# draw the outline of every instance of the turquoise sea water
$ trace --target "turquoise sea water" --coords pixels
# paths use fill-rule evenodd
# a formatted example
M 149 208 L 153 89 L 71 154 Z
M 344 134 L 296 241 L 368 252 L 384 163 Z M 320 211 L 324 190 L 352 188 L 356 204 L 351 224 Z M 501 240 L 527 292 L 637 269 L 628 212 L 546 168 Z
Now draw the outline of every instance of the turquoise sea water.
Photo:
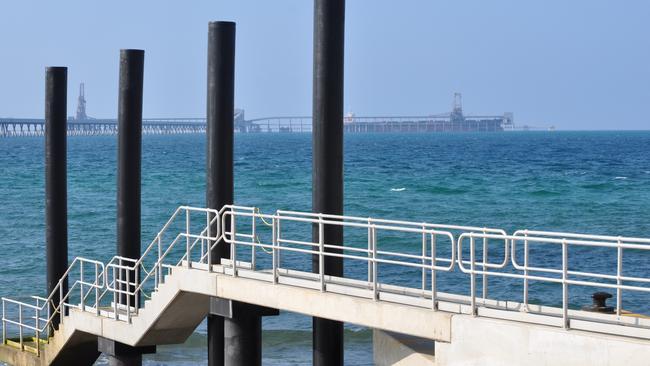
M 453 224 L 495 227 L 511 232 L 519 228 L 650 237 L 650 132 L 515 132 L 488 134 L 352 134 L 345 137 L 345 214 Z M 0 138 L 0 251 L 0 296 L 44 295 L 44 191 L 43 142 L 41 138 Z M 286 209 L 310 211 L 311 205 L 311 136 L 307 134 L 236 134 L 235 153 L 235 199 L 238 204 L 256 206 L 265 211 Z M 116 137 L 70 137 L 68 153 L 69 220 L 69 255 L 106 260 L 115 253 Z M 177 206 L 186 204 L 203 207 L 205 187 L 205 139 L 199 135 L 145 136 L 143 141 L 142 208 L 143 245 L 148 243 Z M 293 314 L 283 314 L 265 321 L 264 344 L 264 363 L 272 365 L 311 364 L 310 318 Z M 206 358 L 205 326 L 201 325 L 184 346 L 163 346 L 156 355 L 146 357 L 147 364 L 201 364 Z M 346 330 L 346 363 L 356 365 L 372 363 L 371 331 L 350 325 Z M 494 296 L 521 299 L 520 288 L 496 280 L 489 289 Z M 631 294 L 623 303 L 626 309 L 648 312 L 647 297 Z M 531 294 L 533 302 L 557 296 L 557 287 L 540 284 Z M 649 275 L 647 256 L 625 258 L 636 274 Z M 594 266 L 611 266 L 612 262 L 602 258 L 599 253 L 587 250 L 579 257 Z M 407 272 L 388 268 L 385 273 L 389 280 L 416 286 Z M 589 295 L 594 289 L 577 289 L 571 291 L 571 302 L 576 306 L 590 303 Z M 452 276 L 439 286 L 443 289 L 454 289 L 467 284 Z M 363 268 L 347 266 L 346 275 L 358 275 Z M 407 244 L 397 240 L 387 245 L 401 248 Z

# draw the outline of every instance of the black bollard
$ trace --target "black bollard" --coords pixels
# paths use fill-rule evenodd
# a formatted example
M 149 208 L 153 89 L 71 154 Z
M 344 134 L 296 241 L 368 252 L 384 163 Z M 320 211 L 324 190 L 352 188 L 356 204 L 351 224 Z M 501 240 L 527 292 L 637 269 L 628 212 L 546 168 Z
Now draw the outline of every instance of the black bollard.
M 47 67 L 46 72 L 45 129 L 45 166 L 46 198 L 46 246 L 47 268 L 47 290 L 49 294 L 57 288 L 58 282 L 62 280 L 60 290 L 64 297 L 68 291 L 68 279 L 62 277 L 68 267 L 67 198 L 67 144 L 66 140 L 67 126 L 67 67 Z M 52 322 L 54 329 L 58 329 L 61 314 L 55 314 L 53 304 L 49 309 L 54 316 Z
M 208 38 L 207 102 L 206 187 L 206 207 L 219 210 L 225 205 L 233 203 L 233 162 L 234 104 L 235 22 L 210 22 Z M 224 317 L 214 314 L 209 314 L 207 323 L 208 337 L 208 366 L 219 366 L 224 365 L 225 358 L 224 333 Z M 229 245 L 222 241 L 211 252 L 211 263 L 219 265 L 221 258 L 230 258 L 230 250 Z M 211 232 L 217 232 L 215 224 Z
M 615 308 L 607 305 L 606 300 L 613 297 L 610 293 L 604 292 L 596 292 L 592 294 L 592 304 L 588 306 L 583 306 L 581 310 L 592 312 L 597 312 L 611 314 L 617 313 L 616 312 Z
M 120 50 L 119 96 L 118 103 L 118 128 L 117 211 L 117 252 L 119 256 L 134 259 L 139 259 L 141 252 L 141 150 L 144 50 Z M 108 356 L 111 365 L 142 365 L 142 357 L 130 347 L 124 347 L 125 351 Z M 123 294 L 119 300 L 121 304 L 127 304 L 134 307 L 138 305 L 139 298 L 135 296 L 127 296 Z M 129 280 L 132 284 L 139 276 L 139 270 L 128 273 L 124 270 L 121 275 L 123 281 Z M 133 292 L 135 286 L 121 286 L 121 288 Z M 123 265 L 131 266 L 133 264 L 124 262 Z
M 343 215 L 343 99 L 345 0 L 314 0 L 313 98 L 313 141 L 312 212 L 339 215 Z M 313 364 L 321 366 L 343 365 L 343 322 L 317 318 L 313 318 Z M 325 225 L 323 234 L 325 244 L 343 245 L 343 228 L 337 225 Z M 326 257 L 324 263 L 324 274 L 343 277 L 343 258 Z M 319 258 L 317 254 L 313 258 L 313 272 L 319 272 Z M 312 234 L 314 243 L 319 241 L 318 225 L 314 225 Z M 340 250 L 325 249 L 329 252 L 341 253 Z

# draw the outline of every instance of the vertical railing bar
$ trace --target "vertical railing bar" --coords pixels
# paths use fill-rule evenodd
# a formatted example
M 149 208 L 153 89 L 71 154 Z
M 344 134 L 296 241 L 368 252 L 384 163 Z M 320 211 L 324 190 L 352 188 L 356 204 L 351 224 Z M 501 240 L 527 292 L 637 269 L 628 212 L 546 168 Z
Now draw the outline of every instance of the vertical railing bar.
M 371 220 L 370 216 L 367 220 L 367 244 L 368 250 L 367 257 L 370 259 L 372 258 L 372 248 L 371 227 L 370 227 L 372 218 Z M 373 266 L 372 260 L 370 260 L 369 260 L 367 265 L 368 269 L 368 275 L 367 279 L 368 281 L 368 285 L 370 286 L 372 282 L 373 276 L 372 272 Z
M 85 311 L 84 299 L 83 284 L 83 265 L 84 261 L 82 260 L 78 263 L 80 263 L 80 289 L 80 308 L 82 312 Z
M 130 274 L 130 270 L 126 270 L 126 282 L 127 286 L 126 297 L 126 304 L 127 310 L 126 308 L 127 322 L 131 324 L 131 311 L 130 313 L 131 295 Z
M 436 311 L 438 307 L 437 304 L 437 292 L 436 273 L 435 266 L 437 265 L 436 260 L 436 237 L 435 233 L 431 233 L 431 287 L 432 309 Z M 452 251 L 453 249 L 453 241 L 452 243 Z
M 256 219 L 255 212 L 253 212 L 252 219 L 252 224 L 251 251 L 251 268 L 254 272 L 255 271 L 256 265 L 256 234 Z
M 277 267 L 279 268 L 281 264 L 281 244 L 280 240 L 281 236 L 281 220 L 278 219 L 277 224 L 277 229 L 276 233 L 277 235 L 277 244 L 278 248 L 276 260 L 277 262 Z M 279 217 L 278 211 L 276 209 L 276 214 Z
M 204 260 L 205 252 L 205 239 L 203 238 L 200 239 L 201 243 L 201 248 L 199 260 L 199 263 L 204 263 L 203 260 Z
M 213 243 L 211 239 L 207 239 L 207 256 L 208 272 L 211 273 L 212 271 L 212 260 L 211 255 Z M 211 211 L 207 211 L 206 213 L 207 219 L 207 237 L 210 238 L 212 237 L 211 228 L 211 224 L 212 220 L 211 215 Z M 217 217 L 217 222 L 219 221 Z
M 6 320 L 5 313 L 5 302 L 3 298 L 2 303 L 2 334 L 3 344 L 6 344 L 6 323 L 5 318 Z
M 24 349 L 23 344 L 23 334 L 22 315 L 22 304 L 19 303 L 19 343 L 21 351 L 25 350 Z
M 484 235 L 487 235 L 486 228 L 483 228 L 483 265 L 482 286 L 482 296 L 484 304 L 487 298 L 488 292 L 488 282 L 487 274 L 488 252 L 488 238 Z
M 622 282 L 621 278 L 622 274 L 622 270 L 623 250 L 620 235 L 617 242 L 617 285 L 616 294 L 617 292 L 616 301 L 616 313 L 620 318 L 622 311 Z
M 427 276 L 425 264 L 426 266 L 427 239 L 426 236 L 426 227 L 425 223 L 423 223 L 422 228 L 422 255 L 421 262 L 422 266 L 421 273 L 421 288 L 423 292 L 426 290 L 426 282 Z
M 569 328 L 568 307 L 568 285 L 567 281 L 568 269 L 568 250 L 567 246 L 566 239 L 563 239 L 562 244 L 562 291 L 563 313 L 563 328 L 567 329 Z
M 159 286 L 161 284 L 160 283 L 164 283 L 163 270 L 162 264 L 161 262 L 162 254 L 161 233 L 159 232 L 157 237 L 158 255 L 158 261 L 157 259 L 158 266 L 156 270 L 157 270 L 159 279 Z
M 96 315 L 98 316 L 100 315 L 99 304 L 99 281 L 100 277 L 99 276 L 99 267 L 98 263 L 95 263 L 95 300 L 94 304 Z M 106 285 L 105 283 L 104 286 Z
M 118 297 L 120 298 L 121 298 L 121 292 L 118 296 L 119 287 L 120 289 L 122 285 L 121 282 L 121 274 L 122 270 L 121 268 L 118 272 L 117 270 L 117 277 L 116 274 L 116 268 L 112 266 L 113 278 L 113 300 L 114 314 L 115 320 L 119 320 L 118 311 Z M 121 260 L 117 262 L 120 264 Z M 116 282 L 116 278 L 118 279 Z
M 322 221 L 322 214 L 319 214 L 318 219 L 319 220 L 318 224 L 318 228 L 319 258 L 319 268 L 320 288 L 321 292 L 325 292 L 325 285 L 324 262 L 324 225 Z
M 64 279 L 60 279 L 58 282 L 59 292 L 59 303 L 58 307 L 59 315 L 59 321 L 60 321 L 64 320 L 62 319 L 64 315 L 65 311 L 63 304 L 63 291 L 62 280 Z
M 529 266 L 529 243 L 527 238 L 528 236 L 528 230 L 525 230 L 524 235 L 525 238 L 524 243 L 524 294 L 523 298 L 524 306 L 524 310 L 528 312 L 529 296 L 529 282 L 528 278 L 529 272 L 528 268 Z M 513 249 L 514 247 L 514 238 L 513 240 Z M 514 253 L 513 254 L 513 261 L 514 259 Z
M 139 308 L 141 292 L 145 290 L 144 286 L 140 287 L 140 290 L 137 290 L 140 284 L 139 282 L 140 272 L 139 266 L 135 265 L 134 266 L 134 271 L 133 275 L 134 279 L 134 284 L 133 288 L 134 296 L 134 301 L 133 305 L 134 313 L 137 316 Z M 143 266 L 143 262 L 141 262 L 140 266 Z
M 272 217 L 272 278 L 273 276 L 272 281 L 275 285 L 277 282 L 277 250 L 278 252 L 277 245 L 277 228 L 276 230 L 277 222 L 277 216 Z
M 40 356 L 40 341 L 39 322 L 39 310 L 38 303 L 35 309 L 36 320 L 35 321 L 35 338 L 37 352 L 37 356 Z
M 236 247 L 236 217 L 234 213 L 234 211 L 232 217 L 231 215 L 231 220 L 230 224 L 231 228 L 231 235 L 232 239 L 231 248 L 231 256 L 232 272 L 233 270 L 232 276 L 236 277 L 237 275 L 237 265 L 236 260 L 237 262 Z
M 191 268 L 190 244 L 190 213 L 189 209 L 186 209 L 186 252 L 187 268 Z
M 471 278 L 470 276 L 471 296 L 471 312 L 473 316 L 477 315 L 476 302 L 476 290 L 475 267 L 475 240 L 473 234 L 470 234 L 470 270 Z
M 377 301 L 379 300 L 378 287 L 378 274 L 377 251 L 377 242 L 376 227 L 374 223 L 371 227 L 372 249 L 372 256 L 373 272 L 372 270 L 373 278 L 372 284 L 373 286 L 373 300 Z

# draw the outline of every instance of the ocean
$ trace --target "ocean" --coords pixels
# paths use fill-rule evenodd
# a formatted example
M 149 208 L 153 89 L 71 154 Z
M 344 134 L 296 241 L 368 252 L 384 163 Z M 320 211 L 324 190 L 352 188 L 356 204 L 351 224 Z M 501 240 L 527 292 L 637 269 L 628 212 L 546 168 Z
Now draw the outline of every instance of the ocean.
M 614 235 L 650 237 L 650 132 L 509 132 L 505 133 L 373 134 L 348 134 L 345 138 L 345 212 L 349 215 L 451 224 L 496 227 L 511 232 L 517 229 L 531 229 Z M 42 138 L 2 138 L 0 142 L 0 249 L 4 254 L 0 259 L 0 296 L 45 295 L 44 222 L 44 147 Z M 81 256 L 106 261 L 115 254 L 116 178 L 116 137 L 69 137 L 68 142 L 69 257 Z M 311 207 L 311 136 L 307 134 L 237 134 L 235 138 L 235 200 L 237 204 L 259 207 L 264 212 L 286 209 L 309 211 Z M 178 205 L 205 206 L 205 137 L 201 135 L 172 136 L 144 136 L 143 141 L 142 172 L 142 242 L 145 247 Z M 297 314 L 283 313 L 264 320 L 263 361 L 265 365 L 305 365 L 311 363 L 311 319 Z M 159 346 L 157 354 L 144 356 L 146 365 L 168 364 L 189 365 L 205 363 L 207 356 L 205 327 L 202 323 L 185 345 Z M 372 332 L 367 329 L 346 324 L 345 341 L 345 363 L 352 365 L 372 365 Z M 622 305 L 629 310 L 647 312 L 648 297 L 630 293 Z M 497 282 L 490 293 L 501 298 L 521 299 L 521 291 Z M 571 288 L 571 306 L 589 305 L 592 289 Z M 531 295 L 534 302 L 557 297 L 557 287 L 540 285 Z M 647 257 L 629 259 L 636 272 L 648 276 Z M 583 258 L 595 266 L 612 264 L 587 251 Z M 448 290 L 467 285 L 451 277 L 442 287 Z M 397 281 L 411 281 L 396 270 L 393 274 Z M 345 273 L 352 275 L 361 269 L 349 265 Z M 392 246 L 408 245 L 397 240 Z

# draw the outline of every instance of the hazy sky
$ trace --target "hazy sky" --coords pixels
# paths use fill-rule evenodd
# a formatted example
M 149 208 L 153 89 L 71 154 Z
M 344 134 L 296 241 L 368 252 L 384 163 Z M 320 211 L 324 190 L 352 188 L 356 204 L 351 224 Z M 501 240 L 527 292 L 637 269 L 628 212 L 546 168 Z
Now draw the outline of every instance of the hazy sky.
M 359 115 L 423 115 L 450 111 L 453 91 L 463 92 L 465 113 L 496 114 L 512 111 L 518 124 L 554 125 L 562 129 L 650 129 L 650 20 L 650 1 L 573 1 L 347 0 L 346 21 L 345 108 Z M 117 112 L 118 61 L 120 48 L 145 48 L 144 117 L 200 117 L 205 116 L 207 23 L 212 20 L 234 20 L 237 24 L 236 104 L 249 118 L 276 115 L 311 115 L 312 31 L 313 5 L 311 0 L 154 1 L 40 1 L 3 1 L 0 7 L 0 117 L 43 117 L 44 67 L 52 64 L 69 66 L 69 115 L 75 114 L 78 84 L 85 81 L 88 113 L 92 117 L 115 117 Z

